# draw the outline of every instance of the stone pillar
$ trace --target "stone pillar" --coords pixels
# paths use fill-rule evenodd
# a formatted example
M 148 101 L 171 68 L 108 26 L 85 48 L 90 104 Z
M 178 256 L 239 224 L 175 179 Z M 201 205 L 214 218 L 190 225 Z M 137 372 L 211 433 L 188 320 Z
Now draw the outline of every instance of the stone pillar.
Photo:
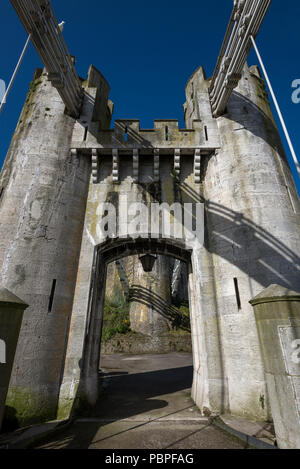
M 28 306 L 17 297 L 4 288 L 2 286 L 0 289 L 0 430 L 4 414 L 6 398 L 10 379 L 15 355 L 18 340 L 24 311 Z
M 170 273 L 170 263 L 168 258 L 164 256 L 158 256 L 151 273 L 145 273 L 137 255 L 134 260 L 135 269 L 134 270 L 134 278 L 131 291 L 130 323 L 131 329 L 142 334 L 152 336 L 155 338 L 169 331 L 171 327 L 171 318 L 169 313 L 171 302 Z
M 265 371 L 268 391 L 278 444 L 281 449 L 300 449 L 300 294 L 278 285 L 272 285 L 250 301 L 254 310 L 259 336 Z

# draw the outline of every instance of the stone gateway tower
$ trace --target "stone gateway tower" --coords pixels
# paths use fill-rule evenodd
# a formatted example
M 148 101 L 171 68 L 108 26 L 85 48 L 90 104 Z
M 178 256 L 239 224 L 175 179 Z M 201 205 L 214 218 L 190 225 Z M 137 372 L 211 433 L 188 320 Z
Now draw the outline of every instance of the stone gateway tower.
M 221 113 L 222 101 L 212 101 L 213 82 L 200 66 L 186 84 L 185 129 L 179 129 L 176 120 L 156 120 L 153 129 L 141 129 L 138 120 L 116 120 L 114 129 L 110 128 L 113 106 L 109 98 L 109 84 L 95 67 L 90 68 L 87 79 L 80 83 L 84 91 L 83 106 L 78 116 L 69 112 L 61 90 L 47 70 L 36 72 L 5 161 L 0 180 L 0 245 L 1 285 L 30 305 L 25 312 L 6 404 L 14 409 L 20 422 L 27 423 L 69 416 L 81 404 L 93 405 L 98 397 L 97 381 L 107 263 L 143 253 L 173 257 L 187 264 L 194 366 L 193 399 L 204 413 L 232 413 L 262 420 L 270 418 L 272 411 L 269 405 L 264 366 L 254 314 L 249 301 L 271 284 L 278 284 L 290 290 L 300 290 L 300 202 L 270 107 L 264 82 L 257 67 L 244 65 Z M 201 204 L 204 208 L 204 240 L 202 244 L 192 244 L 189 240 L 165 236 L 123 236 L 125 201 L 150 206 L 155 202 L 161 204 Z M 102 204 L 114 205 L 121 232 L 108 239 L 99 228 L 105 211 Z M 175 213 L 172 222 L 182 223 L 181 217 Z M 157 268 L 157 276 L 164 276 L 163 268 Z M 138 232 L 149 231 L 145 223 Z

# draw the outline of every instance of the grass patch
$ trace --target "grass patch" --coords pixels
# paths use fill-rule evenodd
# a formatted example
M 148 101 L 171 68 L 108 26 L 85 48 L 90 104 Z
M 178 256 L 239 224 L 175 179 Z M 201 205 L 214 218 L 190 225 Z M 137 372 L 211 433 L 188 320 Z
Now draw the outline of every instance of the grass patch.
M 172 325 L 173 331 L 180 331 L 184 330 L 189 332 L 191 328 L 190 323 L 190 318 L 189 303 L 187 302 L 178 303 L 174 302 L 173 306 L 175 309 L 177 313 L 172 322 Z
M 130 309 L 130 305 L 122 293 L 117 290 L 115 290 L 113 294 L 110 298 L 105 300 L 103 323 L 103 329 L 102 338 L 103 342 L 107 342 L 110 339 L 117 334 L 126 334 L 131 332 L 130 325 L 130 318 L 129 313 Z

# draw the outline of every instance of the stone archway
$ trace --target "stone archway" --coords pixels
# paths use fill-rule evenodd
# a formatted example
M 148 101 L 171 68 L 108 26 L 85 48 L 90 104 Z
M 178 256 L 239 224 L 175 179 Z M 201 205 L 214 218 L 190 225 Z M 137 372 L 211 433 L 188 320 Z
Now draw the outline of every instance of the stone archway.
M 201 365 L 201 356 L 206 357 L 204 336 L 200 337 L 199 330 L 199 319 L 195 277 L 193 271 L 193 250 L 187 247 L 183 241 L 172 239 L 155 239 L 147 238 L 110 239 L 94 248 L 92 271 L 88 304 L 87 319 L 84 330 L 79 327 L 80 314 L 76 314 L 76 304 L 72 320 L 76 330 L 71 326 L 65 369 L 61 389 L 59 409 L 59 417 L 70 415 L 73 408 L 81 404 L 93 406 L 98 398 L 99 365 L 100 355 L 103 312 L 104 306 L 107 266 L 110 262 L 118 260 L 128 256 L 146 253 L 169 256 L 180 260 L 186 263 L 188 267 L 189 297 L 191 321 L 191 330 L 193 350 L 194 377 L 193 384 L 193 398 L 200 405 L 197 396 L 201 396 L 202 408 L 208 405 L 208 396 L 204 397 L 207 383 L 204 387 L 205 367 L 204 361 Z M 199 370 L 201 370 L 202 380 L 199 380 Z

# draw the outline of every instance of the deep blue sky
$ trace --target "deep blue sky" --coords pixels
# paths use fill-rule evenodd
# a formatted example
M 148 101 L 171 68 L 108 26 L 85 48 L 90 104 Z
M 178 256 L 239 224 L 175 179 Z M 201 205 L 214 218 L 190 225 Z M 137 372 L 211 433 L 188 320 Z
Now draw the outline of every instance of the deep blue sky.
M 104 74 L 111 86 L 111 98 L 115 104 L 114 118 L 139 118 L 143 128 L 152 128 L 154 118 L 177 118 L 183 127 L 184 87 L 189 77 L 201 63 L 205 68 L 208 76 L 212 74 L 232 8 L 233 0 L 216 0 L 211 2 L 199 0 L 180 1 L 174 0 L 153 0 L 147 3 L 134 0 L 121 1 L 81 0 L 51 0 L 58 20 L 67 22 L 64 35 L 71 53 L 77 57 L 77 71 L 84 77 L 91 62 Z M 257 41 L 273 83 L 297 153 L 300 156 L 299 122 L 300 105 L 293 104 L 291 98 L 292 91 L 291 84 L 294 79 L 300 78 L 299 41 L 300 37 L 300 0 L 273 0 Z M 2 164 L 35 68 L 41 66 L 40 59 L 31 45 L 4 110 L 0 116 L 0 168 Z M 26 34 L 9 1 L 1 0 L 0 57 L 0 79 L 9 80 L 26 39 Z M 253 51 L 248 60 L 249 66 L 258 62 Z M 297 184 L 300 191 L 299 178 Z

